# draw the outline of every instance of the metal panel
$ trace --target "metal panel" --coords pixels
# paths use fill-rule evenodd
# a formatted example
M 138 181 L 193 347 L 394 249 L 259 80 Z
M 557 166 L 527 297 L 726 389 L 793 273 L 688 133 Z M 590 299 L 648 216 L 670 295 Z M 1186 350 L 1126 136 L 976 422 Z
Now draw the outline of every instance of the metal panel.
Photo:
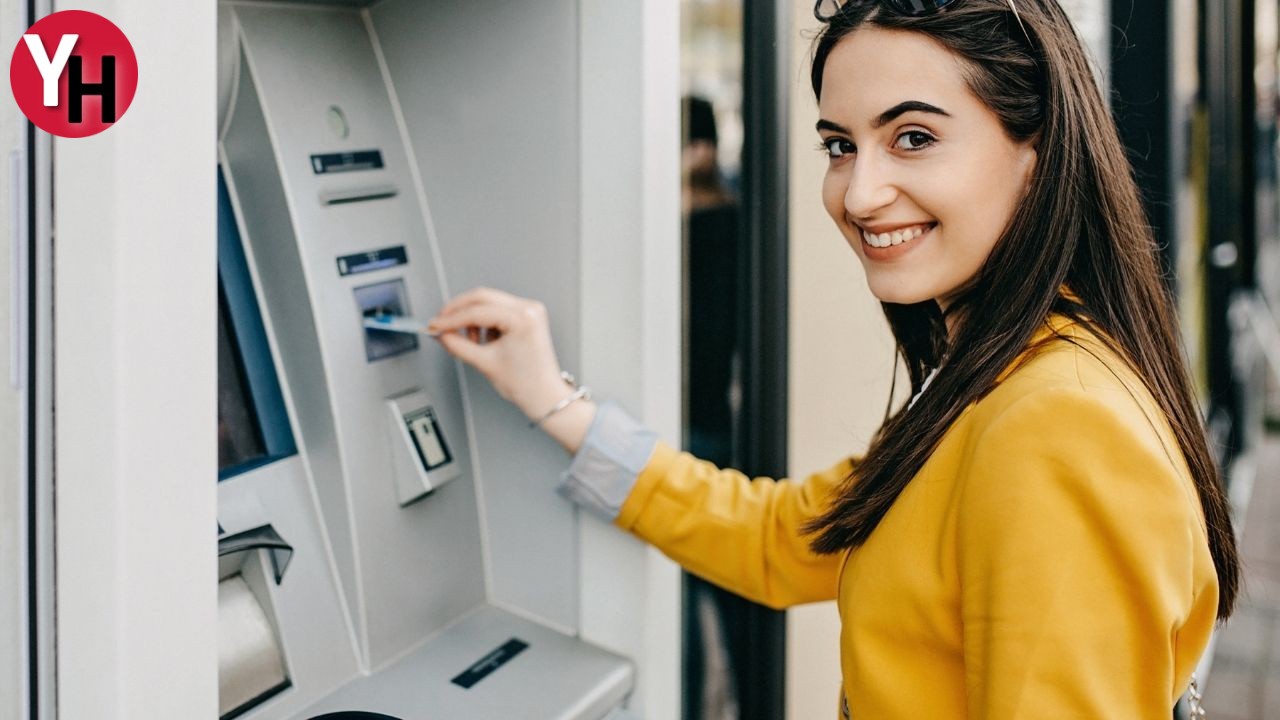
M 1206 353 L 1210 394 L 1209 419 L 1215 442 L 1211 446 L 1223 449 L 1219 460 L 1224 468 L 1241 448 L 1241 388 L 1233 374 L 1232 333 L 1227 313 L 1232 294 L 1241 282 L 1241 239 L 1252 233 L 1252 206 L 1245 182 L 1246 143 L 1243 131 L 1252 124 L 1240 99 L 1251 95 L 1241 48 L 1252 45 L 1244 39 L 1244 0 L 1208 0 L 1205 4 L 1205 87 L 1208 104 L 1210 143 L 1208 189 L 1208 236 L 1206 264 Z
M 255 88 L 262 122 L 253 122 L 255 99 L 242 89 L 223 143 L 281 354 L 293 400 L 316 405 L 297 415 L 303 445 L 316 459 L 311 463 L 350 608 L 354 610 L 369 669 L 384 666 L 484 599 L 480 539 L 469 459 L 458 452 L 463 478 L 444 486 L 423 501 L 401 508 L 396 496 L 393 459 L 383 400 L 421 385 L 434 393 L 443 433 L 459 450 L 468 444 L 454 362 L 431 345 L 371 363 L 364 354 L 362 316 L 353 292 L 358 285 L 403 278 L 410 310 L 430 317 L 445 301 L 426 227 L 412 194 L 326 207 L 318 199 L 325 192 L 374 183 L 406 188 L 413 186 L 391 105 L 364 22 L 357 10 L 236 6 L 247 65 L 241 69 L 242 86 Z M 336 257 L 395 244 L 405 244 L 410 264 L 346 278 L 338 275 Z M 315 174 L 310 163 L 311 154 L 383 148 L 386 167 L 361 173 Z M 350 122 L 347 136 L 331 131 L 328 108 L 337 106 Z M 239 185 L 250 177 L 280 188 L 274 200 Z M 271 289 L 276 283 L 289 288 L 287 297 Z
M 599 720 L 620 704 L 630 690 L 633 678 L 631 666 L 622 658 L 495 608 L 483 606 L 434 638 L 432 642 L 379 674 L 356 680 L 300 715 L 306 718 L 323 713 L 357 708 L 408 720 L 427 717 L 479 720 L 508 720 L 514 718 L 558 720 Z M 500 646 L 515 638 L 528 646 L 468 689 L 452 681 L 470 667 L 484 664 Z
M 435 2 L 426 14 L 416 0 L 390 0 L 372 7 L 370 16 L 399 105 L 435 233 L 451 294 L 482 284 L 540 300 L 548 307 L 560 360 L 569 371 L 579 372 L 579 239 L 577 3 L 568 0 L 528 3 Z M 466 390 L 473 426 L 492 598 L 569 629 L 578 627 L 576 526 L 573 507 L 551 492 L 567 462 L 562 450 L 541 433 L 530 431 L 519 411 L 498 396 L 476 372 L 466 371 Z M 622 333 L 637 329 L 620 318 Z
M 244 518 L 257 510 L 296 550 L 280 585 L 268 585 L 271 613 L 276 619 L 293 686 L 252 716 L 259 719 L 288 717 L 331 693 L 337 687 L 359 674 L 359 661 L 332 566 L 315 499 L 302 459 L 295 456 L 218 483 L 219 522 L 225 524 L 231 511 Z

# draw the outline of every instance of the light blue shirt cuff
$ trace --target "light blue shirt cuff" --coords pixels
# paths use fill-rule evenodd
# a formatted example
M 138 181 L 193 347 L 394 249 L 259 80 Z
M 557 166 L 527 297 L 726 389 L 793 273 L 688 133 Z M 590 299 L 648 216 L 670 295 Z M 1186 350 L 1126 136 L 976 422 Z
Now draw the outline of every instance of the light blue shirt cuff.
M 656 447 L 658 435 L 642 425 L 611 400 L 600 404 L 583 442 L 557 489 L 559 494 L 610 522 L 615 519 Z

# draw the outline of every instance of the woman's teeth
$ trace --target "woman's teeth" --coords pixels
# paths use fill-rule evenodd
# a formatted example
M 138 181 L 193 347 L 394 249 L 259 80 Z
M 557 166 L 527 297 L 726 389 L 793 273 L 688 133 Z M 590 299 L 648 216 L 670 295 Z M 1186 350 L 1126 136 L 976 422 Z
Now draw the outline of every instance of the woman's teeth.
M 929 226 L 915 226 L 888 233 L 874 234 L 863 230 L 864 240 L 873 247 L 882 248 L 900 244 L 919 237 L 926 232 Z

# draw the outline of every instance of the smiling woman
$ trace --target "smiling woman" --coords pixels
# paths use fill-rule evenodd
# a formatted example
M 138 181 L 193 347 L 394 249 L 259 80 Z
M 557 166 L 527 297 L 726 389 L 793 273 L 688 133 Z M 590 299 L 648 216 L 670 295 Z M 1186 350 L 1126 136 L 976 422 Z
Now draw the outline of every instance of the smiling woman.
M 771 482 L 719 467 L 662 443 L 614 404 L 572 403 L 542 426 L 575 456 L 561 492 L 656 546 L 701 577 L 774 608 L 834 598 L 840 609 L 844 718 L 1167 717 L 1187 686 L 1216 619 L 1229 617 L 1237 594 L 1238 562 L 1227 505 L 1179 348 L 1179 332 L 1131 171 L 1079 40 L 1057 0 L 851 0 L 833 9 L 815 43 L 811 83 L 819 100 L 821 149 L 830 157 L 822 192 L 825 208 L 857 256 L 889 322 L 915 398 L 887 413 L 868 450 L 802 479 Z M 437 331 L 496 326 L 502 339 L 482 346 L 449 331 L 439 338 L 448 350 L 477 368 L 530 417 L 540 417 L 566 394 L 540 305 L 483 288 L 456 297 L 431 324 Z
M 1036 154 L 1031 142 L 1010 138 L 995 113 L 969 90 L 960 72 L 936 72 L 936 68 L 957 67 L 957 60 L 942 44 L 921 33 L 868 27 L 832 49 L 827 59 L 820 95 L 818 130 L 831 161 L 823 187 L 823 204 L 865 267 L 869 289 L 883 301 L 906 305 L 936 299 L 945 310 L 951 292 L 977 273 L 1000 235 L 1016 203 L 1025 195 Z

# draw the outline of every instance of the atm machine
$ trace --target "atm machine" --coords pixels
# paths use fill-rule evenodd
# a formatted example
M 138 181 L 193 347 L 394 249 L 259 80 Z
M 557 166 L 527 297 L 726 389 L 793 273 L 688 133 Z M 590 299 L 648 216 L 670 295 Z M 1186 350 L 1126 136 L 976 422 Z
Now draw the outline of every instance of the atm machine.
M 678 666 L 677 647 L 653 643 L 636 607 L 675 606 L 677 585 L 644 584 L 654 558 L 553 492 L 570 458 L 426 336 L 389 328 L 426 322 L 454 292 L 487 283 L 541 299 L 550 308 L 562 363 L 580 372 L 591 288 L 579 281 L 589 263 L 583 142 L 581 42 L 586 20 L 573 2 L 477 3 L 387 0 L 339 4 L 230 2 L 219 5 L 219 419 L 218 554 L 219 716 L 258 720 L 328 718 L 584 719 L 663 716 L 637 699 L 643 679 L 657 685 Z

